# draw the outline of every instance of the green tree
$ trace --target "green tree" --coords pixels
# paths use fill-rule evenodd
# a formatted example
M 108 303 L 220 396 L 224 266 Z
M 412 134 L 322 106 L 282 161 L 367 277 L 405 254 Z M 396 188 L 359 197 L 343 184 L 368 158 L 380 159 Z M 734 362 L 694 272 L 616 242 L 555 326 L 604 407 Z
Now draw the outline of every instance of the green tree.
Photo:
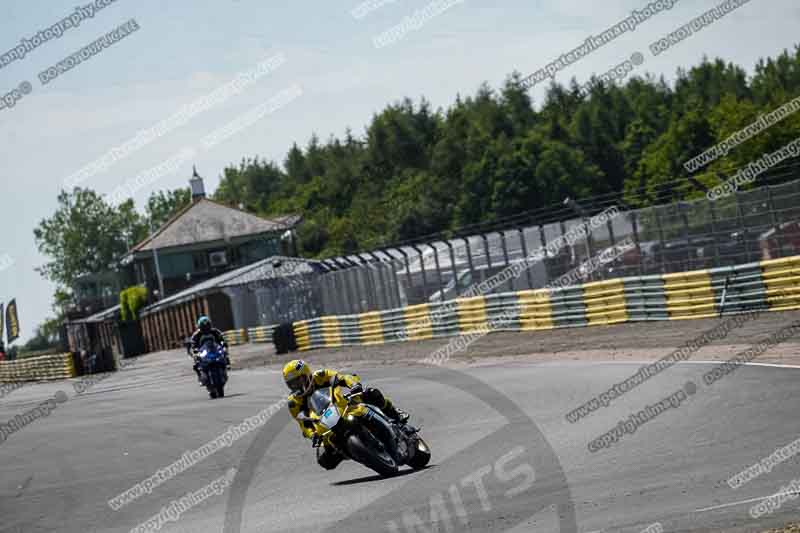
M 497 91 L 483 83 L 473 95 L 457 95 L 449 107 L 434 110 L 424 98 L 416 102 L 406 99 L 388 105 L 371 117 L 360 137 L 347 129 L 344 135 L 322 141 L 313 133 L 305 146 L 293 144 L 280 165 L 257 158 L 247 158 L 225 169 L 214 197 L 226 203 L 243 206 L 261 215 L 301 213 L 305 220 L 299 231 L 301 252 L 310 256 L 334 255 L 449 231 L 472 224 L 492 222 L 524 212 L 560 205 L 564 198 L 603 195 L 606 199 L 622 193 L 632 206 L 695 198 L 703 194 L 691 180 L 711 185 L 764 152 L 774 150 L 800 135 L 800 113 L 763 132 L 694 176 L 688 176 L 682 164 L 800 93 L 800 46 L 758 62 L 751 80 L 742 67 L 717 59 L 704 59 L 698 64 L 678 71 L 674 85 L 654 76 L 631 77 L 621 84 L 597 84 L 585 95 L 575 79 L 567 85 L 550 84 L 541 102 L 533 103 L 517 72 L 511 74 Z
M 695 100 L 694 105 L 682 116 L 673 120 L 667 131 L 645 149 L 633 177 L 627 180 L 625 186 L 631 205 L 645 205 L 671 202 L 702 194 L 687 180 L 677 180 L 688 176 L 682 164 L 701 153 L 716 142 L 708 117 L 699 100 Z
M 148 199 L 145 210 L 147 221 L 152 227 L 157 228 L 161 226 L 165 223 L 182 209 L 190 204 L 191 200 L 191 192 L 189 188 L 181 188 L 170 191 L 160 191 L 152 193 Z
M 63 290 L 72 287 L 77 278 L 84 275 L 104 272 L 116 268 L 119 260 L 134 244 L 142 240 L 148 232 L 143 218 L 135 209 L 130 199 L 116 207 L 107 204 L 100 195 L 91 190 L 76 187 L 72 192 L 62 191 L 58 197 L 58 208 L 52 216 L 42 220 L 34 230 L 34 235 L 39 251 L 50 259 L 36 271 Z
M 20 353 L 26 353 L 43 351 L 51 349 L 54 350 L 58 347 L 59 341 L 59 330 L 63 320 L 58 318 L 48 318 L 43 323 L 36 327 L 34 336 L 20 348 Z

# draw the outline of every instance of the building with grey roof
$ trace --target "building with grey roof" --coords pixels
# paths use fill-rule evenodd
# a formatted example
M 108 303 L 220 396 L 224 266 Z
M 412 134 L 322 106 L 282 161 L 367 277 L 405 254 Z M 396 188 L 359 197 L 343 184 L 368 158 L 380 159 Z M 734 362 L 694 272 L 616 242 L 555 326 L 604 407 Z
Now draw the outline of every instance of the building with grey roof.
M 132 271 L 134 282 L 145 286 L 159 300 L 180 292 L 199 283 L 276 255 L 294 255 L 294 250 L 289 249 L 283 236 L 297 225 L 302 218 L 298 215 L 291 215 L 266 218 L 206 198 L 202 179 L 196 173 L 192 179 L 192 202 L 144 240 L 133 247 L 122 260 L 123 266 Z

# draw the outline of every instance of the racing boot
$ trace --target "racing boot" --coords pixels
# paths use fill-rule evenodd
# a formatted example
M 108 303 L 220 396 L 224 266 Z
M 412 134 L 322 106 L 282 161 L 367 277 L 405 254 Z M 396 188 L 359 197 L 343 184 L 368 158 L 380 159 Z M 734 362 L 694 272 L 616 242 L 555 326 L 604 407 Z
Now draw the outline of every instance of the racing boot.
M 409 414 L 402 410 L 398 409 L 388 399 L 385 401 L 385 405 L 382 410 L 386 415 L 394 421 L 400 424 L 405 424 L 409 418 Z

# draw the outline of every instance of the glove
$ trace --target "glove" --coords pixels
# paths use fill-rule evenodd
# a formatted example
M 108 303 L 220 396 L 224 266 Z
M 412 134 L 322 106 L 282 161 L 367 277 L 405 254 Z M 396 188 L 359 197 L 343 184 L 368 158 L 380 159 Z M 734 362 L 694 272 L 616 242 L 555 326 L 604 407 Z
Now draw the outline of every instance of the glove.
M 355 383 L 351 389 L 351 394 L 358 394 L 363 393 L 364 389 L 362 384 L 360 383 Z

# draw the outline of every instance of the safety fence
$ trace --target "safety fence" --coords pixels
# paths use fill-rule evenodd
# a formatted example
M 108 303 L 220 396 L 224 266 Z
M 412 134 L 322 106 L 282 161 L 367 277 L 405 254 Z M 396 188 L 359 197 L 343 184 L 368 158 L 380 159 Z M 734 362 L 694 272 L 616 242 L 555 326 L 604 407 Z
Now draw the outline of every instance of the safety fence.
M 616 249 L 624 241 L 634 245 L 603 267 L 586 273 L 575 283 L 588 283 L 634 276 L 651 276 L 724 267 L 800 255 L 800 179 L 777 185 L 766 185 L 711 201 L 705 197 L 682 202 L 635 209 L 620 208 L 619 213 L 577 239 L 555 249 L 551 246 L 584 225 L 599 209 L 562 207 L 550 218 L 517 218 L 491 231 L 459 234 L 451 238 L 378 249 L 321 260 L 332 271 L 269 280 L 267 285 L 253 284 L 255 294 L 231 296 L 241 300 L 242 315 L 249 318 L 236 326 L 311 320 L 326 316 L 341 316 L 386 311 L 415 305 L 451 301 L 467 289 L 518 263 L 538 249 L 548 250 L 545 257 L 522 275 L 492 289 L 493 294 L 540 289 L 578 268 L 586 261 Z
M 421 304 L 395 309 L 350 315 L 327 316 L 293 323 L 293 336 L 299 351 L 327 347 L 379 344 L 398 341 L 427 339 L 490 331 L 531 331 L 570 327 L 614 324 L 628 322 L 708 318 L 754 310 L 777 311 L 800 309 L 800 255 L 790 257 L 717 268 L 676 273 L 620 278 L 554 289 L 525 290 L 457 299 L 451 301 Z
M 499 298 L 477 301 L 491 306 L 510 299 L 505 294 L 521 295 L 521 303 L 542 297 L 533 292 L 575 274 L 574 283 L 586 284 L 635 276 L 652 278 L 648 283 L 663 284 L 661 275 L 711 269 L 800 255 L 800 178 L 790 182 L 762 186 L 711 201 L 704 197 L 684 202 L 633 209 L 615 196 L 592 205 L 572 201 L 549 208 L 546 215 L 536 211 L 486 225 L 449 232 L 427 242 L 413 241 L 340 256 L 314 260 L 276 256 L 230 271 L 163 299 L 143 310 L 141 322 L 146 351 L 175 349 L 194 330 L 196 317 L 204 313 L 228 331 L 233 343 L 249 342 L 254 326 L 291 323 L 328 316 L 385 316 L 387 321 L 396 320 L 400 308 L 423 314 L 452 303 L 459 295 L 540 252 L 545 256 L 525 270 L 524 274 L 491 287 L 488 294 Z M 574 302 L 574 291 L 552 292 L 556 305 L 570 309 Z M 607 256 L 615 257 L 600 268 L 584 268 L 588 261 Z M 377 321 L 354 322 L 374 330 L 378 321 L 383 338 L 383 319 Z M 269 331 L 255 335 L 257 343 L 269 340 Z M 600 224 L 590 223 L 602 213 L 608 214 Z M 555 314 L 556 323 L 570 319 Z
M 73 356 L 69 353 L 49 355 L 0 362 L 0 382 L 10 382 L 52 380 L 76 377 L 77 373 L 73 361 Z

